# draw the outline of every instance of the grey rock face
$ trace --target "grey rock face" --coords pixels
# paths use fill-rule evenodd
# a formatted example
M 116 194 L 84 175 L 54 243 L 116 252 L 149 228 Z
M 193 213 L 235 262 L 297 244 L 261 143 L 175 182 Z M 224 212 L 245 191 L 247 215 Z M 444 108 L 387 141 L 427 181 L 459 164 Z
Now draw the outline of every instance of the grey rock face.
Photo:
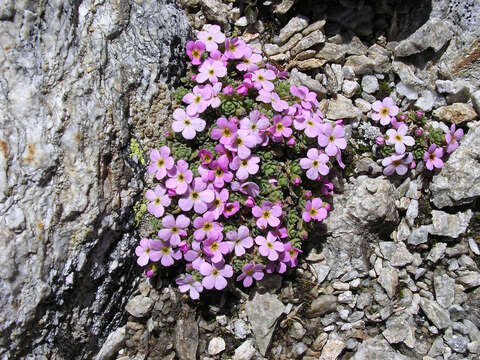
M 468 225 L 472 216 L 472 212 L 470 209 L 465 212 L 461 212 L 454 215 L 449 214 L 445 212 L 436 210 L 432 210 L 432 224 L 428 232 L 433 235 L 447 236 L 448 237 L 456 238 L 466 231 Z
M 180 360 L 186 360 L 195 359 L 197 351 L 199 339 L 199 331 L 197 322 L 195 316 L 194 312 L 192 310 L 185 318 L 181 319 L 176 323 L 175 334 L 175 347 L 177 355 Z
M 448 311 L 439 306 L 437 302 L 422 297 L 420 302 L 420 306 L 423 311 L 428 318 L 438 329 L 442 329 L 447 328 L 450 324 L 450 316 Z
M 134 116 L 141 117 L 157 104 L 161 82 L 170 82 L 182 68 L 185 41 L 190 31 L 184 14 L 170 3 L 154 1 L 131 1 L 121 0 L 110 2 L 79 1 L 69 2 L 51 0 L 39 2 L 21 1 L 3 3 L 0 7 L 0 64 L 0 119 L 0 222 L 3 230 L 0 235 L 0 353 L 6 357 L 88 358 L 95 354 L 109 333 L 118 327 L 125 315 L 122 310 L 133 288 L 133 278 L 139 273 L 132 254 L 138 240 L 127 232 L 132 229 L 131 206 L 141 187 L 135 166 L 128 158 L 129 133 Z M 162 118 L 158 118 L 154 128 L 161 127 Z
M 440 173 L 434 177 L 430 187 L 432 194 L 432 200 L 436 207 L 441 208 L 448 206 L 455 206 L 463 204 L 471 203 L 476 197 L 480 196 L 480 163 L 477 156 L 480 152 L 480 122 L 475 122 L 465 136 L 461 139 L 460 146 L 453 152 Z

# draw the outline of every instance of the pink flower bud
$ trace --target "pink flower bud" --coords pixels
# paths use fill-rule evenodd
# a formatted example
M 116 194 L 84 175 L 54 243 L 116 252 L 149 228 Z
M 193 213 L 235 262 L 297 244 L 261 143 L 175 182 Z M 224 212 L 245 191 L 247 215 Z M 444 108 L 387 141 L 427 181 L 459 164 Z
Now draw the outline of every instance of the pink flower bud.
M 295 137 L 294 139 L 293 137 L 291 138 L 287 141 L 287 145 L 290 146 L 294 146 L 296 143 Z
M 171 136 L 171 132 L 169 130 L 165 130 L 164 133 L 165 137 L 170 138 Z
M 379 146 L 383 146 L 385 144 L 385 140 L 384 138 L 379 136 L 379 137 L 376 138 L 376 144 Z
M 393 117 L 391 121 L 391 123 L 392 127 L 398 130 L 401 125 L 404 124 L 404 123 L 400 121 L 400 122 L 396 120 L 397 119 Z
M 300 182 L 302 182 L 300 177 L 297 177 L 293 179 L 293 183 L 294 185 L 298 185 L 302 183 Z
M 416 167 L 416 162 L 414 161 L 413 160 L 410 164 L 410 168 L 413 169 L 417 168 Z
M 177 195 L 176 190 L 174 189 L 168 189 L 168 196 L 172 197 Z
M 307 190 L 306 192 L 305 190 L 304 196 L 306 199 L 310 199 L 313 195 L 311 191 Z
M 331 205 L 328 203 L 326 203 L 325 206 L 324 206 L 327 211 L 327 212 L 331 210 Z
M 415 113 L 417 118 L 422 118 L 423 116 L 423 112 L 419 111 L 415 111 L 417 112 Z
M 421 136 L 423 133 L 423 129 L 419 128 L 418 128 L 415 133 L 416 133 L 416 136 Z
M 192 74 L 190 77 L 191 80 L 194 81 L 196 80 L 196 74 Z
M 402 114 L 400 116 L 399 114 L 399 118 L 401 121 L 405 121 L 407 119 L 406 115 Z
M 308 238 L 308 234 L 306 233 L 305 233 L 301 234 L 301 236 L 302 240 L 306 240 Z
M 183 242 L 180 242 L 178 246 L 180 250 L 184 253 L 186 253 L 190 248 L 190 247 L 186 241 L 181 241 Z
M 248 208 L 253 208 L 255 205 L 255 201 L 253 197 L 249 196 L 246 200 L 245 202 L 245 206 L 250 207 Z
M 268 181 L 270 185 L 275 186 L 279 185 L 278 184 L 278 180 L 274 178 L 270 178 Z
M 232 95 L 234 91 L 233 87 L 229 85 L 228 85 L 223 89 L 223 93 L 226 95 Z
M 151 267 L 146 269 L 145 272 L 145 276 L 149 278 L 153 277 L 156 273 L 157 272 L 157 268 L 156 265 L 152 265 Z

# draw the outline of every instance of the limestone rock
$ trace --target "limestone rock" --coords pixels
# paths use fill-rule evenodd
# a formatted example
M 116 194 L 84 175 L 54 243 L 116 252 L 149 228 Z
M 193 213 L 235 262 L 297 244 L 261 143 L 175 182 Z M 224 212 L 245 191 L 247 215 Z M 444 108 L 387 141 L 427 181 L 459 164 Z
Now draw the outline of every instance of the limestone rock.
M 336 360 L 345 347 L 345 343 L 339 339 L 331 338 L 330 338 L 324 346 L 322 351 L 321 358 L 325 360 Z
M 321 30 L 318 30 L 313 32 L 306 36 L 298 42 L 296 46 L 292 49 L 292 54 L 295 55 L 301 52 L 302 51 L 312 48 L 314 46 L 322 43 L 325 42 L 325 36 Z
M 95 360 L 107 360 L 111 358 L 119 351 L 123 344 L 125 340 L 126 330 L 124 325 L 123 327 L 119 328 L 110 334 L 95 358 Z
M 362 83 L 361 81 L 362 88 L 366 93 L 372 94 L 379 90 L 379 84 L 377 78 L 373 75 L 364 75 L 362 78 Z
M 357 351 L 350 359 L 353 360 L 363 360 L 367 359 L 386 360 L 408 360 L 408 357 L 404 356 L 393 349 L 385 339 L 381 336 L 371 338 L 367 339 L 360 344 Z
M 154 303 L 153 300 L 148 297 L 141 295 L 137 295 L 128 302 L 125 308 L 127 312 L 133 316 L 138 318 L 146 316 L 150 311 L 153 307 Z
M 306 74 L 294 68 L 290 74 L 290 80 L 293 85 L 302 85 L 306 86 L 310 90 L 316 92 L 320 98 L 324 98 L 327 92 L 324 86 L 318 81 L 312 78 Z
M 226 347 L 225 341 L 223 338 L 219 337 L 215 337 L 211 339 L 208 346 L 208 353 L 211 355 L 216 355 L 222 352 Z
M 274 323 L 283 312 L 285 307 L 281 301 L 273 294 L 262 294 L 256 293 L 252 300 L 249 300 L 246 304 L 246 312 L 260 352 L 264 357 L 268 348 L 274 329 Z
M 428 318 L 438 329 L 442 329 L 447 328 L 450 324 L 450 316 L 448 311 L 439 306 L 437 302 L 426 298 L 422 297 L 420 301 L 420 306 L 422 310 Z
M 286 42 L 293 34 L 300 32 L 308 26 L 308 19 L 299 15 L 298 17 L 293 17 L 280 31 L 279 35 L 275 38 L 274 42 L 278 44 L 282 44 Z
M 457 206 L 462 204 L 471 203 L 476 197 L 480 196 L 480 164 L 478 161 L 478 155 L 480 152 L 480 122 L 475 122 L 467 134 L 460 140 L 460 145 L 451 155 L 439 174 L 434 177 L 429 189 L 432 191 L 432 200 L 436 207 L 441 208 L 448 206 Z
M 252 344 L 252 340 L 247 340 L 241 344 L 235 351 L 234 355 L 233 360 L 250 360 L 255 355 L 256 351 Z
M 433 111 L 433 116 L 438 119 L 445 122 L 449 122 L 453 123 L 458 124 L 471 121 L 477 118 L 477 114 L 471 105 L 461 103 L 455 103 L 451 105 L 443 106 Z
M 397 270 L 389 266 L 388 267 L 384 267 L 380 272 L 378 279 L 379 284 L 385 289 L 389 298 L 393 298 L 396 292 L 396 289 L 398 285 L 398 274 Z
M 199 339 L 199 332 L 198 325 L 196 321 L 194 311 L 188 313 L 186 317 L 177 321 L 175 329 L 175 347 L 176 353 L 180 360 L 186 360 L 195 359 L 197 351 Z
M 396 57 L 404 57 L 419 53 L 431 47 L 437 53 L 452 37 L 453 33 L 450 26 L 446 21 L 439 19 L 431 18 L 408 38 L 400 42 L 400 44 L 393 50 Z
M 144 130 L 153 126 L 157 133 L 168 127 L 166 113 L 170 110 L 162 102 L 169 96 L 165 84 L 171 84 L 184 69 L 184 48 L 191 31 L 186 16 L 173 2 L 117 0 L 91 3 L 86 1 L 2 1 L 0 7 L 10 3 L 7 16 L 12 21 L 0 21 L 2 77 L 2 91 L 0 95 L 0 142 L 4 150 L 0 155 L 0 222 L 3 230 L 0 236 L 0 333 L 9 335 L 0 341 L 0 353 L 7 358 L 93 358 L 112 331 L 124 323 L 128 314 L 122 311 L 135 287 L 139 269 L 132 257 L 138 241 L 132 234 L 134 219 L 132 207 L 142 189 L 142 169 L 129 158 L 130 133 L 138 134 L 140 143 L 145 142 Z M 11 211 L 21 221 L 11 230 L 3 221 Z M 4 51 L 6 45 L 15 50 Z
M 358 118 L 361 116 L 362 112 L 352 104 L 352 101 L 342 95 L 338 94 L 336 99 L 330 100 L 328 108 L 326 115 L 327 118 L 333 120 L 349 118 Z
M 469 210 L 455 214 L 449 214 L 445 212 L 437 210 L 432 210 L 432 224 L 429 229 L 429 233 L 433 235 L 447 236 L 448 237 L 457 238 L 466 231 L 469 223 L 472 216 L 472 212 L 469 208 Z
M 359 75 L 370 74 L 373 72 L 373 68 L 375 64 L 373 60 L 364 55 L 353 55 L 348 57 L 345 63 L 345 66 L 351 66 L 353 69 L 356 75 Z

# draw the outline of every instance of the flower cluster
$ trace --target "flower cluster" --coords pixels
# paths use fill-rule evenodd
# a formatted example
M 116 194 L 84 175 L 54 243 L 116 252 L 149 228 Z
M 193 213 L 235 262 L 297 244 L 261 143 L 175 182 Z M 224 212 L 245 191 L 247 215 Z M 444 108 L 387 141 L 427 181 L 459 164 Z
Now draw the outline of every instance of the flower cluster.
M 226 38 L 217 25 L 207 25 L 197 36 L 197 40 L 188 42 L 186 48 L 191 70 L 176 93 L 177 107 L 173 113 L 172 133 L 163 140 L 163 146 L 151 151 L 148 172 L 158 181 L 153 188 L 146 191 L 147 208 L 157 233 L 142 239 L 136 250 L 138 265 L 147 267 L 147 275 L 155 274 L 158 265 L 169 267 L 176 263 L 185 265 L 185 272 L 176 281 L 180 291 L 188 294 L 193 299 L 198 299 L 202 290 L 223 290 L 230 279 L 240 282 L 246 287 L 263 278 L 265 273 L 282 273 L 296 266 L 302 243 L 317 224 L 327 217 L 331 206 L 324 200 L 332 194 L 333 186 L 328 177 L 332 166 L 336 164 L 343 167 L 341 152 L 346 148 L 345 131 L 342 121 L 330 122 L 324 119 L 316 95 L 303 86 L 290 86 L 287 81 L 288 73 L 266 63 L 261 53 L 238 38 Z
M 426 129 L 422 126 L 426 121 L 423 113 L 419 111 L 405 114 L 399 114 L 399 109 L 389 96 L 381 101 L 375 101 L 372 105 L 371 119 L 385 127 L 391 126 L 386 132 L 385 136 L 376 138 L 377 154 L 383 158 L 381 162 L 384 167 L 383 173 L 388 176 L 393 174 L 404 175 L 411 169 L 415 168 L 419 161 L 423 161 L 427 170 L 431 171 L 442 168 L 444 164 L 442 158 L 455 150 L 458 146 L 458 142 L 463 135 L 463 129 L 457 129 L 454 123 L 449 129 L 444 125 L 435 127 L 430 126 Z

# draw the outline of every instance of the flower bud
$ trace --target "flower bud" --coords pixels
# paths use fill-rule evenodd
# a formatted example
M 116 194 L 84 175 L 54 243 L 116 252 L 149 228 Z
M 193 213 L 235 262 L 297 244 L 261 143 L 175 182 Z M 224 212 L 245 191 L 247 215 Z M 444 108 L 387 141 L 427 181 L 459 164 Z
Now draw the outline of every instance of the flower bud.
M 418 136 L 421 136 L 423 133 L 423 129 L 419 128 L 418 128 L 415 133 L 417 137 Z
M 297 143 L 296 142 L 295 138 L 292 137 L 287 141 L 287 145 L 289 146 L 293 146 Z
M 234 91 L 233 87 L 229 85 L 228 85 L 223 89 L 223 93 L 226 95 L 232 95 Z
M 191 80 L 194 81 L 196 80 L 196 74 L 192 74 L 190 77 Z
M 179 249 L 184 253 L 186 253 L 190 248 L 190 247 L 186 241 L 183 241 L 178 244 Z
M 415 169 L 416 167 L 416 162 L 414 161 L 413 160 L 410 164 L 410 169 Z
M 168 196 L 172 197 L 177 195 L 176 190 L 174 189 L 168 189 Z
M 255 205 L 255 201 L 253 197 L 251 196 L 250 196 L 246 199 L 245 203 L 245 207 L 246 206 L 250 208 L 253 208 Z
M 295 177 L 293 180 L 293 184 L 296 185 L 298 185 L 302 182 L 300 177 Z
M 376 138 L 376 144 L 379 146 L 383 146 L 385 144 L 385 140 L 384 138 L 379 136 L 379 137 Z
M 406 115 L 402 114 L 400 116 L 399 114 L 399 118 L 401 121 L 405 121 L 407 119 Z
M 423 116 L 423 112 L 419 111 L 415 111 L 417 112 L 415 113 L 417 118 L 422 118 Z
M 310 199 L 313 195 L 311 191 L 308 190 L 304 192 L 304 196 L 306 199 Z
M 153 277 L 156 273 L 157 272 L 157 268 L 156 265 L 153 264 L 150 268 L 146 269 L 145 270 L 145 276 L 149 278 Z

